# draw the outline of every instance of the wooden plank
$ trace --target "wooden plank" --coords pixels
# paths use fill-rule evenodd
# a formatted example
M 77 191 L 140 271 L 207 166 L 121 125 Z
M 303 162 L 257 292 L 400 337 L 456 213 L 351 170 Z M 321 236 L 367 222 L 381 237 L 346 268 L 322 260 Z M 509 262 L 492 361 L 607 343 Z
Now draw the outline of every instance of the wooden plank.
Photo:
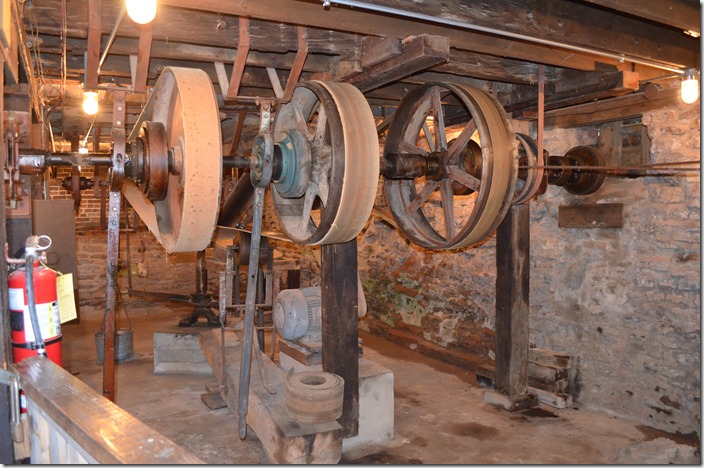
M 88 7 L 88 29 L 87 48 L 85 58 L 85 71 L 84 84 L 87 89 L 94 89 L 98 87 L 99 82 L 98 69 L 101 50 L 101 25 L 102 17 L 101 13 L 102 7 L 102 0 L 89 0 Z
M 449 41 L 444 37 L 421 35 L 409 38 L 403 42 L 403 50 L 401 54 L 380 62 L 348 77 L 339 77 L 338 79 L 354 85 L 363 92 L 368 91 L 427 69 L 439 63 L 446 62 L 449 58 Z
M 525 394 L 528 385 L 529 313 L 530 234 L 530 215 L 529 204 L 512 206 L 497 231 L 497 252 L 496 256 L 497 268 L 496 291 L 496 387 L 498 391 L 510 397 Z
M 546 112 L 545 127 L 559 127 L 563 128 L 587 125 L 604 122 L 621 120 L 641 116 L 645 112 L 670 106 L 677 105 L 680 100 L 680 93 L 679 86 L 660 88 L 653 86 L 649 89 L 655 89 L 654 94 L 651 98 L 646 92 L 639 92 L 611 99 L 578 105 Z
M 20 384 L 30 400 L 45 412 L 49 418 L 99 463 L 108 464 L 156 464 L 203 463 L 202 461 L 103 397 L 86 384 L 49 360 L 41 357 L 31 357 L 15 365 L 20 378 Z
M 640 0 L 636 2 L 625 2 L 622 0 L 585 0 L 585 1 L 635 16 L 647 19 L 655 22 L 669 25 L 686 31 L 701 32 L 700 23 L 700 13 L 701 4 L 684 0 Z
M 623 228 L 623 203 L 599 203 L 597 204 L 560 205 L 558 212 L 558 227 L 567 228 Z
M 247 419 L 247 423 L 257 435 L 267 455 L 272 463 L 312 463 L 335 464 L 340 461 L 342 450 L 342 441 L 341 426 L 336 422 L 324 424 L 301 424 L 289 417 L 285 408 L 284 391 L 286 377 L 283 371 L 264 354 L 264 365 L 270 385 L 276 393 L 272 395 L 265 390 L 261 383 L 257 360 L 253 359 L 252 364 Z M 201 348 L 209 363 L 218 382 L 221 395 L 236 419 L 238 412 L 237 398 L 239 393 L 239 370 L 241 355 L 241 346 L 226 348 L 226 362 L 224 372 L 223 367 L 220 342 L 220 330 L 214 330 L 200 335 Z
M 30 460 L 32 464 L 51 464 L 49 442 L 49 426 L 47 421 L 39 411 L 34 412 L 30 410 L 28 414 L 30 430 Z M 27 406 L 31 409 L 31 401 Z
M 568 369 L 573 366 L 573 359 L 570 355 L 563 353 L 551 351 L 546 349 L 536 348 L 529 348 L 529 362 L 532 362 L 536 364 Z
M 338 420 L 343 427 L 344 435 L 348 437 L 357 435 L 359 427 L 359 381 L 358 348 L 358 291 L 357 268 L 357 238 L 345 243 L 321 246 L 322 329 L 322 353 L 323 371 L 337 374 L 344 379 L 345 384 L 342 416 Z
M 133 83 L 133 92 L 137 93 L 146 92 L 147 79 L 149 70 L 150 55 L 152 43 L 152 23 L 141 26 L 136 68 Z

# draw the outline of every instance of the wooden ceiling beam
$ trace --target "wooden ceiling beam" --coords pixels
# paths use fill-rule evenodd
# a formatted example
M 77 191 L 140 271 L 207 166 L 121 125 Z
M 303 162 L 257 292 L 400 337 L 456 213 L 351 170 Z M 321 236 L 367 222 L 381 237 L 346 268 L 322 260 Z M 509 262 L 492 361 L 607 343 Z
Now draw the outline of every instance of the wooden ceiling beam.
M 684 31 L 693 31 L 700 35 L 701 31 L 700 23 L 701 4 L 683 0 L 644 0 L 634 1 L 612 0 L 582 0 L 587 2 L 656 22 L 666 24 Z
M 101 47 L 101 21 L 102 17 L 101 13 L 102 5 L 102 0 L 89 0 L 88 28 L 87 49 L 85 59 L 85 76 L 84 83 L 87 89 L 97 88 L 98 84 L 98 69 Z
M 339 76 L 336 80 L 343 81 L 354 85 L 363 92 L 367 92 L 371 90 L 407 77 L 448 60 L 450 53 L 449 40 L 445 37 L 421 35 L 411 37 L 404 41 L 402 51 L 397 55 L 393 56 L 367 67 L 363 71 L 347 76 Z
M 537 83 L 537 77 L 538 65 L 533 63 L 470 52 L 453 50 L 450 62 L 432 68 L 435 72 L 466 76 L 486 80 L 522 84 L 530 84 Z
M 255 0 L 234 2 L 229 0 L 201 0 L 194 2 L 187 0 L 162 0 L 162 4 L 177 7 L 211 11 L 232 15 L 241 15 L 272 21 L 304 25 L 312 27 L 403 39 L 411 35 L 426 34 L 449 37 L 451 46 L 458 49 L 509 57 L 557 66 L 593 71 L 595 64 L 594 58 L 582 54 L 490 36 L 470 31 L 381 15 L 358 10 L 335 8 L 329 11 L 324 9 L 320 3 L 312 3 L 293 0 Z M 460 8 L 464 11 L 468 8 Z
M 150 56 L 152 44 L 152 24 L 142 25 L 139 41 L 138 52 L 136 59 L 136 63 L 134 67 L 133 84 L 133 92 L 138 93 L 145 92 L 148 78 L 150 60 Z M 132 62 L 132 54 L 130 57 L 130 62 Z
M 472 24 L 520 34 L 525 34 L 541 39 L 636 56 L 645 59 L 655 60 L 677 66 L 694 66 L 697 62 L 697 45 L 669 28 L 632 18 L 616 17 L 608 12 L 582 4 L 560 0 L 494 0 L 489 3 L 478 0 L 446 0 L 442 2 L 408 2 L 404 0 L 384 0 L 384 6 L 440 17 L 444 16 Z M 361 10 L 336 7 L 325 10 L 320 4 L 290 0 L 264 0 L 232 2 L 228 0 L 202 0 L 194 4 L 188 0 L 163 0 L 168 5 L 212 11 L 305 25 L 401 38 L 422 33 L 447 36 L 455 48 L 557 66 L 589 70 L 594 66 L 594 60 L 586 54 L 518 41 L 457 28 L 383 15 Z M 600 57 L 599 61 L 615 64 L 618 60 Z
M 559 127 L 563 128 L 590 125 L 609 121 L 622 120 L 639 116 L 646 112 L 671 105 L 677 105 L 680 95 L 679 85 L 658 90 L 652 98 L 647 96 L 651 94 L 644 91 L 624 96 L 614 98 L 551 111 L 545 113 L 545 127 Z
M 560 70 L 553 76 L 552 89 L 545 93 L 545 109 L 550 110 L 623 95 L 639 91 L 639 82 L 637 73 L 620 71 L 613 71 L 609 73 L 588 73 L 582 72 L 578 74 L 571 70 Z M 537 85 L 529 88 L 516 88 L 511 98 L 511 103 L 505 106 L 507 112 L 513 113 L 515 117 L 520 117 L 525 110 L 532 116 L 536 109 L 538 96 Z
M 202 11 L 197 2 L 185 2 L 189 10 L 174 8 L 160 2 L 158 16 L 154 23 L 153 39 L 169 43 L 175 42 L 232 48 L 238 46 L 238 17 L 207 11 Z M 251 50 L 283 53 L 297 50 L 297 32 L 295 26 L 252 20 L 250 24 Z M 309 32 L 308 42 L 309 52 L 340 55 L 347 60 L 358 60 L 361 48 L 361 36 L 355 33 L 316 29 Z M 62 5 L 61 0 L 42 0 L 31 5 L 37 28 L 41 34 L 61 35 L 60 13 Z M 87 17 L 87 4 L 84 0 L 67 2 L 68 37 L 86 39 L 88 30 Z M 106 35 L 110 33 L 122 6 L 122 2 L 111 0 L 103 0 L 101 32 Z M 127 37 L 139 37 L 139 26 L 131 21 L 123 21 L 118 31 L 118 36 Z M 273 4 L 272 9 L 279 8 Z
M 158 40 L 152 40 L 151 57 L 162 59 L 181 60 L 212 63 L 216 62 L 233 63 L 236 53 L 236 48 L 215 47 Z M 279 53 L 250 51 L 247 60 L 247 66 L 270 67 L 281 69 L 290 69 L 294 61 L 295 52 Z M 303 70 L 307 72 L 315 72 L 330 71 L 333 62 L 338 61 L 336 56 L 317 54 L 309 54 L 304 64 Z M 134 54 L 139 48 L 139 42 L 136 38 L 117 37 L 110 49 L 110 55 L 121 55 L 125 56 Z M 42 35 L 40 44 L 42 55 L 49 54 L 61 54 L 60 41 L 59 36 L 47 35 Z M 69 38 L 67 49 L 71 54 L 82 56 L 86 49 L 86 43 L 82 39 L 74 38 Z M 107 37 L 104 37 L 102 48 L 107 45 Z

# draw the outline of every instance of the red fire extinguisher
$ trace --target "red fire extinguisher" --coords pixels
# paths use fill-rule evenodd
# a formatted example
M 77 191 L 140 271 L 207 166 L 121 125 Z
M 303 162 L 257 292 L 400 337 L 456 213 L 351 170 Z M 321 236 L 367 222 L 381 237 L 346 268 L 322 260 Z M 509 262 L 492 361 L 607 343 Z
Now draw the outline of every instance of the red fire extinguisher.
M 40 260 L 45 261 L 45 251 L 51 246 L 51 239 L 47 236 L 31 236 L 26 240 L 24 261 L 20 260 L 12 263 L 24 263 L 25 267 L 14 271 L 9 276 L 9 289 L 8 293 L 11 331 L 11 343 L 13 355 L 13 362 L 17 363 L 28 357 L 42 354 L 58 365 L 62 367 L 62 339 L 57 292 L 57 273 L 41 264 Z

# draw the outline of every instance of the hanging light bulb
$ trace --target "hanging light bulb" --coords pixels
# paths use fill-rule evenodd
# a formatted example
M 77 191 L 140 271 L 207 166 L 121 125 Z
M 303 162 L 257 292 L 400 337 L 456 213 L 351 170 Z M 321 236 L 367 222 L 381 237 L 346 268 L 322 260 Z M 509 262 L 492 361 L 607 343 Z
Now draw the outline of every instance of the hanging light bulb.
M 80 146 L 78 152 L 81 154 L 88 154 L 88 150 L 86 146 Z
M 696 70 L 691 69 L 687 69 L 685 73 L 685 77 L 681 84 L 681 100 L 687 104 L 691 104 L 697 101 L 699 97 L 699 81 L 695 78 Z
M 157 0 L 126 0 L 126 6 L 129 17 L 135 22 L 141 24 L 146 24 L 150 22 L 155 18 L 157 7 Z
M 84 91 L 83 96 L 83 104 L 82 106 L 85 113 L 89 115 L 95 115 L 98 111 L 99 107 L 98 98 L 98 92 L 92 91 Z

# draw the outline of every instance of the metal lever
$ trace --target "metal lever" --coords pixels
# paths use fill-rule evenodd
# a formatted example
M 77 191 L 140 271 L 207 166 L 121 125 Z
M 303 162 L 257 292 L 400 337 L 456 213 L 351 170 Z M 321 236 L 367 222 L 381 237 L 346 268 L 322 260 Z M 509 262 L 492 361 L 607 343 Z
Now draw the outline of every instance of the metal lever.
M 17 443 L 22 443 L 24 440 L 24 435 L 23 426 L 20 417 L 20 406 L 19 395 L 20 389 L 17 375 L 10 371 L 4 369 L 0 369 L 0 384 L 7 385 L 10 387 L 11 432 L 12 440 Z
M 254 320 L 261 235 L 265 190 L 272 177 L 272 162 L 274 150 L 273 139 L 271 133 L 271 102 L 260 102 L 260 131 L 255 140 L 252 152 L 256 163 L 250 174 L 252 184 L 255 188 L 254 195 L 252 229 L 248 273 L 244 324 L 238 398 L 239 436 L 242 440 L 246 438 L 247 428 L 246 416 L 248 411 L 248 405 L 254 324 Z

